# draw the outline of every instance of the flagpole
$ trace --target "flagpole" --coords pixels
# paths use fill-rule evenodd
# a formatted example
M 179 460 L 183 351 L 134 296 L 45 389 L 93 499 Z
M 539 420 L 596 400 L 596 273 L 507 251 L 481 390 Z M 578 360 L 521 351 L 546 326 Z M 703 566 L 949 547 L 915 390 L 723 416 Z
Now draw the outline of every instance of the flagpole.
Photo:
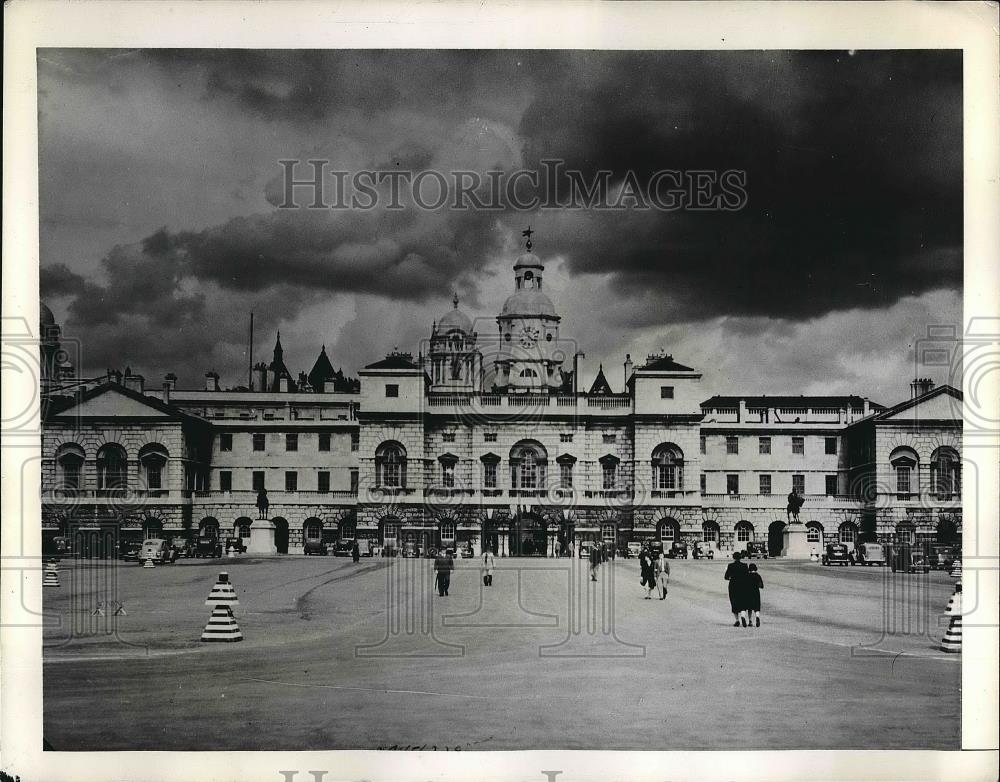
M 248 390 L 253 391 L 253 350 L 254 328 L 254 314 L 251 310 L 250 317 L 249 353 Z

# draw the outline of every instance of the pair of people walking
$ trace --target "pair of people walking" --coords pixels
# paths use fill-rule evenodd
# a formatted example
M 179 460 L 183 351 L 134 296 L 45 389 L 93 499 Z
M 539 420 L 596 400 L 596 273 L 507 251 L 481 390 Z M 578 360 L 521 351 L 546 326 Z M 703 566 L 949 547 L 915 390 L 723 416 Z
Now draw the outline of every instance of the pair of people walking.
M 753 562 L 748 566 L 742 559 L 741 552 L 734 552 L 733 557 L 733 562 L 728 565 L 724 578 L 729 582 L 728 590 L 731 607 L 734 619 L 734 627 L 760 626 L 760 613 L 761 603 L 760 592 L 763 588 L 762 578 L 757 571 L 757 566 Z
M 656 556 L 646 548 L 640 553 L 640 563 L 641 585 L 646 587 L 645 599 L 651 599 L 654 588 L 659 592 L 659 599 L 663 600 L 667 597 L 670 572 L 669 563 L 665 556 Z

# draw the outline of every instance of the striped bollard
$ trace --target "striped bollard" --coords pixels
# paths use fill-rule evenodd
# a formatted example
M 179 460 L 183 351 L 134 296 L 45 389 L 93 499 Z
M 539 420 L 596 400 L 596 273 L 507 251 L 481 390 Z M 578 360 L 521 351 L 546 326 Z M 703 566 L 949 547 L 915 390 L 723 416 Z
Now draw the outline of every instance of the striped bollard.
M 221 572 L 218 579 L 205 603 L 213 607 L 213 611 L 203 632 L 200 641 L 205 642 L 238 642 L 243 640 L 243 636 L 231 609 L 239 604 L 236 594 L 227 572 Z

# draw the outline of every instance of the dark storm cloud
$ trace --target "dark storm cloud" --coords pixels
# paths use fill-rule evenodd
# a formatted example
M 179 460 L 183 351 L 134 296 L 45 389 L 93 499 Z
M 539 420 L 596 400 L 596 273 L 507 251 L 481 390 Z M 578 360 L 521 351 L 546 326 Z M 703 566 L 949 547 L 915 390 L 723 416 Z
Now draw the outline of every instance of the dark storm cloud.
M 588 172 L 610 169 L 618 182 L 631 170 L 642 181 L 658 170 L 746 170 L 749 205 L 740 212 L 590 213 L 585 220 L 557 220 L 552 242 L 568 259 L 572 272 L 613 272 L 613 285 L 625 297 L 654 289 L 663 306 L 636 313 L 630 324 L 663 322 L 666 312 L 683 319 L 729 313 L 801 318 L 847 307 L 884 307 L 904 296 L 942 286 L 960 287 L 962 276 L 961 58 L 958 52 L 678 53 L 581 53 L 551 59 L 549 83 L 525 113 L 520 126 L 529 167 L 547 157 L 564 158 L 567 168 Z

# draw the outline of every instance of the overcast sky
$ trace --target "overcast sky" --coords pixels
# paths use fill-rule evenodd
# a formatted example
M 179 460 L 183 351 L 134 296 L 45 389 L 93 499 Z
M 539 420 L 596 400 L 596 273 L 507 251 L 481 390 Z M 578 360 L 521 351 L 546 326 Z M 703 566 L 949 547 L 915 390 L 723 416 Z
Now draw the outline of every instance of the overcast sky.
M 639 360 L 658 348 L 704 372 L 705 398 L 716 393 L 857 393 L 888 404 L 906 397 L 914 369 L 913 346 L 931 324 L 960 324 L 962 271 L 961 56 L 953 52 L 321 52 L 40 50 L 41 291 L 68 336 L 82 340 L 84 373 L 129 365 L 155 383 L 172 370 L 184 385 L 201 385 L 206 370 L 218 370 L 224 387 L 246 382 L 248 312 L 256 312 L 255 359 L 268 357 L 279 328 L 291 372 L 309 369 L 323 343 L 335 365 L 353 373 L 395 347 L 416 352 L 457 291 L 465 310 L 489 331 L 512 282 L 523 227 L 535 228 L 535 251 L 546 264 L 546 289 L 562 317 L 561 332 L 585 351 L 585 384 L 603 362 L 613 389 L 621 390 L 624 354 Z M 280 210 L 280 159 L 328 158 L 337 169 L 514 170 L 556 158 L 587 175 L 610 169 L 615 184 L 632 172 L 641 182 L 658 170 L 745 170 L 747 205 L 739 211 L 585 210 Z M 948 379 L 942 370 L 919 368 L 942 383 Z

